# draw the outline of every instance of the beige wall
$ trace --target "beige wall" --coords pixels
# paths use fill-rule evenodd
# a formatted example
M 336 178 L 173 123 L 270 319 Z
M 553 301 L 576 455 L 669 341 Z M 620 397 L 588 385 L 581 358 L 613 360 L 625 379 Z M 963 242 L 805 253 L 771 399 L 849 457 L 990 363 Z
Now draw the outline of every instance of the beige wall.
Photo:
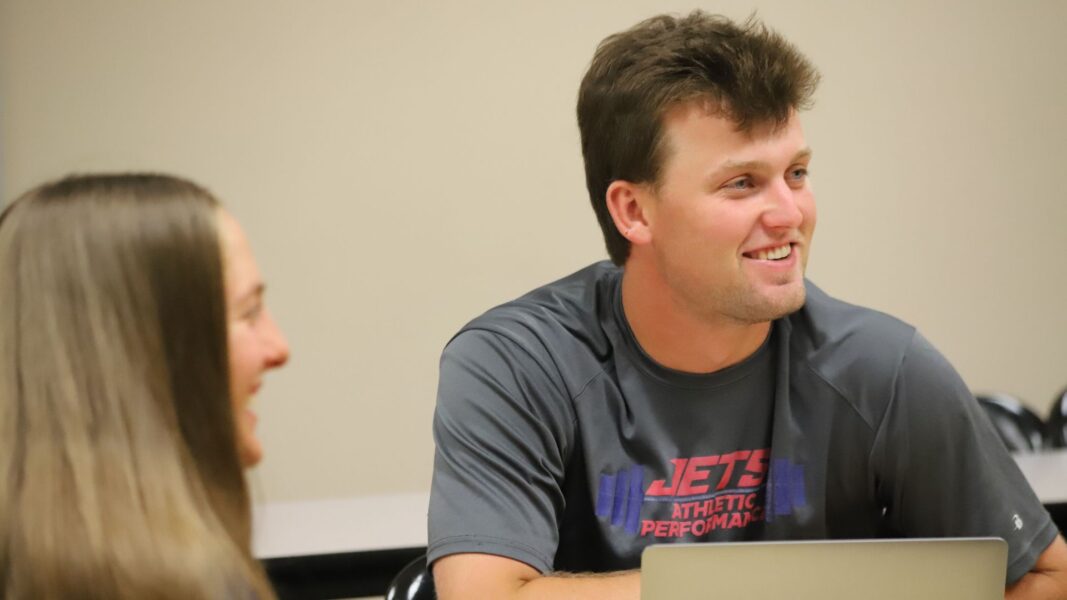
M 0 15 L 0 173 L 4 200 L 36 183 L 74 170 L 161 169 L 191 176 L 213 188 L 245 224 L 270 283 L 269 300 L 294 349 L 291 366 L 270 378 L 257 404 L 269 457 L 256 475 L 261 495 L 272 501 L 426 489 L 432 457 L 430 430 L 438 352 L 457 327 L 484 309 L 604 256 L 584 190 L 573 107 L 579 79 L 599 39 L 658 11 L 686 11 L 694 4 L 638 0 L 592 3 L 561 2 L 264 1 L 198 2 L 2 0 Z M 835 295 L 891 312 L 917 325 L 951 358 L 972 388 L 1014 391 L 1043 412 L 1067 378 L 1066 194 L 1062 174 L 1067 157 L 1066 3 L 1061 1 L 767 2 L 757 4 L 762 17 L 797 43 L 821 69 L 825 79 L 805 125 L 816 154 L 813 171 L 821 218 L 809 275 Z M 736 17 L 746 16 L 756 4 L 732 1 L 706 5 Z

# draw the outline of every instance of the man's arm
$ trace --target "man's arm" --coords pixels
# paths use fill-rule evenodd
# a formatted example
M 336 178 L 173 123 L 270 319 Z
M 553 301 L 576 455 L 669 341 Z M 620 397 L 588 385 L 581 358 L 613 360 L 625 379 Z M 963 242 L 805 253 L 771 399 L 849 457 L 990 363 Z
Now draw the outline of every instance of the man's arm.
M 960 375 L 931 344 L 916 332 L 899 368 L 890 403 L 880 425 L 871 455 L 873 468 L 882 482 L 877 494 L 887 507 L 885 528 L 907 537 L 1000 537 L 1008 543 L 1008 581 L 1013 583 L 1008 598 L 1042 598 L 1030 595 L 1029 586 L 1055 582 L 1066 565 L 1055 557 L 1060 550 L 1059 531 Z
M 640 595 L 640 580 L 638 571 L 592 574 L 557 574 L 543 576 L 535 569 L 521 562 L 504 557 L 486 554 L 465 553 L 445 556 L 432 565 L 436 590 L 439 600 L 552 600 L 556 599 L 577 600 L 638 600 Z
M 556 599 L 581 600 L 638 600 L 640 593 L 640 577 L 637 571 L 581 575 L 542 575 L 526 564 L 500 556 L 467 553 L 448 556 L 437 561 L 432 568 L 439 600 L 551 600 Z M 1006 591 L 1005 600 L 1067 600 L 1067 545 L 1062 537 L 1057 537 L 1051 545 L 1039 556 L 1034 568 Z
M 1040 554 L 1032 570 L 1024 575 L 1021 579 L 1008 589 L 1005 596 L 1006 600 L 1067 600 L 1067 546 L 1062 536 L 1059 536 Z

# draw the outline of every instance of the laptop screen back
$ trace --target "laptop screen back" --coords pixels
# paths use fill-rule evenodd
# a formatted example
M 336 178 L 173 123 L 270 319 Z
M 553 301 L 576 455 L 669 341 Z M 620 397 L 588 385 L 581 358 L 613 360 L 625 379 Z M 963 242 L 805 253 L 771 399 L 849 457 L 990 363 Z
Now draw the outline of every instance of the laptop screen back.
M 866 600 L 1003 600 L 1006 573 L 1007 544 L 999 538 L 951 538 L 947 539 L 918 539 L 754 542 L 653 545 L 642 553 L 641 600 L 689 600 L 741 598 L 748 600 L 829 600 L 862 598 Z

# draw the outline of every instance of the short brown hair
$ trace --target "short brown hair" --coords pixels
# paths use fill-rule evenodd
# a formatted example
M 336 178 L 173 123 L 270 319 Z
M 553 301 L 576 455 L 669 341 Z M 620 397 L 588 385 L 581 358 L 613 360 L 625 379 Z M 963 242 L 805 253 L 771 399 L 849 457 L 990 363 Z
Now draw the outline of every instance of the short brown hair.
M 664 159 L 662 144 L 662 118 L 667 110 L 684 101 L 701 100 L 745 131 L 762 124 L 782 125 L 794 110 L 807 108 L 819 79 L 817 71 L 793 45 L 752 17 L 740 25 L 725 17 L 696 11 L 684 17 L 662 15 L 650 18 L 625 31 L 609 36 L 599 45 L 580 87 L 577 110 L 589 195 L 604 236 L 610 258 L 618 265 L 624 264 L 630 252 L 629 242 L 618 232 L 606 207 L 606 190 L 613 180 L 624 180 L 639 183 L 656 183 Z

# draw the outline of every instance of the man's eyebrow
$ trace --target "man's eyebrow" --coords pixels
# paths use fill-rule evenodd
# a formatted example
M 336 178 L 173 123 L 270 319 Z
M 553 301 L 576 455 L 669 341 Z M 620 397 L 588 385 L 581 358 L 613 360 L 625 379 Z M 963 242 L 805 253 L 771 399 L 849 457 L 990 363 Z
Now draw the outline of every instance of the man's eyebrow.
M 738 171 L 755 170 L 764 168 L 769 164 L 764 161 L 738 161 L 728 160 L 714 170 L 711 176 L 713 177 L 725 172 L 732 171 Z M 813 154 L 811 147 L 806 147 L 799 150 L 793 157 L 790 162 L 793 163 L 803 160 L 810 160 Z
M 740 161 L 728 160 L 722 164 L 715 170 L 713 174 L 717 174 L 729 171 L 740 171 L 755 170 L 766 166 L 767 163 L 763 161 Z

